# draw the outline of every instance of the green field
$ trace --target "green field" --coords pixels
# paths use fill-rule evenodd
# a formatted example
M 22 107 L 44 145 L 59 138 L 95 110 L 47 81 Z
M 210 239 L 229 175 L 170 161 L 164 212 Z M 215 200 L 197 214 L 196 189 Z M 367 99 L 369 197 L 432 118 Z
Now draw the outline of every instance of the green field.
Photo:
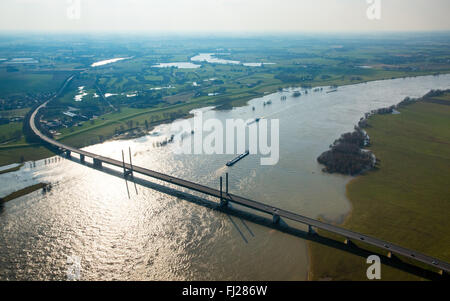
M 19 141 L 22 137 L 22 122 L 10 122 L 12 123 L 0 125 L 0 145 L 8 142 L 10 143 Z
M 379 169 L 356 178 L 347 185 L 347 194 L 352 206 L 351 213 L 343 224 L 344 228 L 370 235 L 450 262 L 450 185 L 450 94 L 430 99 L 401 107 L 399 115 L 377 115 L 370 117 L 367 131 L 371 138 L 371 149 L 380 161 Z M 310 243 L 312 265 L 310 275 L 310 279 L 357 280 L 366 280 L 366 270 L 368 266 L 363 258 L 318 244 Z M 381 276 L 383 280 L 419 280 L 416 276 L 382 265 Z
M 37 145 L 24 144 L 22 145 L 15 145 L 0 147 L 0 166 L 16 163 L 28 161 L 38 160 L 53 156 L 55 154 L 43 146 Z
M 0 69 L 0 91 L 4 94 L 8 94 L 21 93 L 24 91 L 30 92 L 34 92 L 56 90 L 59 84 L 55 84 L 53 80 L 53 76 L 50 74 L 38 74 L 18 72 L 7 72 Z

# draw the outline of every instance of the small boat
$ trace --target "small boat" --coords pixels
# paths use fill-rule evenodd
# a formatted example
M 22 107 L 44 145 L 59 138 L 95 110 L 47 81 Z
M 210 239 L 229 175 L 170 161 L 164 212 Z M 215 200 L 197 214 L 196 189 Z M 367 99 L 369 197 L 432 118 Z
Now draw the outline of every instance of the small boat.
M 260 121 L 260 118 L 256 118 L 256 119 L 247 123 L 247 125 L 252 125 L 250 124 L 256 123 Z
M 248 155 L 249 155 L 249 151 L 247 150 L 246 152 L 240 155 L 232 160 L 227 162 L 226 165 L 227 166 L 232 166 L 239 161 Z

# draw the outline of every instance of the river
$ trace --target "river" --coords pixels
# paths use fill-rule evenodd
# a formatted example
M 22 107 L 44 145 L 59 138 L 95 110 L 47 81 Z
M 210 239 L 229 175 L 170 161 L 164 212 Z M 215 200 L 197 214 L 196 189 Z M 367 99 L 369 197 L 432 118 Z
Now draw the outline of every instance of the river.
M 55 160 L 47 165 L 43 159 L 32 168 L 28 162 L 20 171 L 0 175 L 0 196 L 38 182 L 50 182 L 55 185 L 50 193 L 35 192 L 0 206 L 0 280 L 31 280 L 66 279 L 68 256 L 78 256 L 81 261 L 80 277 L 86 280 L 306 280 L 308 270 L 307 244 L 304 240 L 247 221 L 243 221 L 149 188 L 138 186 L 138 196 L 131 184 L 129 200 L 124 180 L 67 160 Z M 134 164 L 218 188 L 218 177 L 228 171 L 230 175 L 230 192 L 311 217 L 339 221 L 352 209 L 345 195 L 345 185 L 352 177 L 324 174 L 315 159 L 341 134 L 351 130 L 365 112 L 398 103 L 406 97 L 418 97 L 433 89 L 450 88 L 450 75 L 441 75 L 379 81 L 339 87 L 336 92 L 326 93 L 328 86 L 319 92 L 310 92 L 296 98 L 291 96 L 294 90 L 271 94 L 249 101 L 248 105 L 224 111 L 217 111 L 210 108 L 202 109 L 204 119 L 215 118 L 222 120 L 233 118 L 249 119 L 259 117 L 280 119 L 280 160 L 276 166 L 261 166 L 258 154 L 248 156 L 229 169 L 223 165 L 234 155 L 174 155 L 174 145 L 155 148 L 154 144 L 171 135 L 171 125 L 159 125 L 151 135 L 128 141 L 111 141 L 87 147 L 89 151 L 121 160 L 121 150 L 131 147 Z M 271 99 L 272 105 L 263 105 Z

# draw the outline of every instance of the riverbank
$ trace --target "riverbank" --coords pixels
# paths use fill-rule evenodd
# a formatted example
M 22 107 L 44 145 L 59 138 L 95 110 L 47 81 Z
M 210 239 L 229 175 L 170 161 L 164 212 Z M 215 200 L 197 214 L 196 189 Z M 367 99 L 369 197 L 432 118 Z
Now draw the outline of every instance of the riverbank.
M 448 186 L 450 179 L 450 149 L 449 145 L 450 137 L 450 92 L 444 95 L 427 97 L 418 102 L 400 106 L 398 110 L 401 114 L 376 115 L 369 117 L 366 130 L 371 138 L 371 150 L 379 160 L 380 168 L 353 179 L 347 184 L 346 193 L 353 209 L 341 226 L 345 228 L 395 243 L 450 262 L 450 222 L 447 215 L 450 210 L 450 190 Z M 309 280 L 367 280 L 366 273 L 367 265 L 364 258 L 314 243 L 309 243 L 310 261 Z M 381 280 L 420 280 L 419 277 L 382 265 Z M 320 235 L 329 236 L 326 232 L 318 231 Z

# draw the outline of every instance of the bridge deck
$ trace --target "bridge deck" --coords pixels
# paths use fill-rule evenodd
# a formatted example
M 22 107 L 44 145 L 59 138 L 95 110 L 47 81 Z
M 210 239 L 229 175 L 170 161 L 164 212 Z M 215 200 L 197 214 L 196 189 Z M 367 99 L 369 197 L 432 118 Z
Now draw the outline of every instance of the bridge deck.
M 450 264 L 440 260 L 406 248 L 375 238 L 313 219 L 291 212 L 242 197 L 236 195 L 223 193 L 222 198 L 229 201 L 258 211 L 277 216 L 297 222 L 315 227 L 329 232 L 337 234 L 354 241 L 359 241 L 385 250 L 423 263 L 432 267 L 450 273 Z M 220 191 L 203 185 L 171 176 L 141 167 L 135 166 L 125 163 L 127 170 L 132 168 L 134 172 L 160 180 L 214 197 L 218 198 L 222 197 Z M 66 150 L 95 159 L 101 162 L 121 168 L 123 168 L 123 162 L 75 148 L 65 145 L 42 134 L 37 128 L 35 124 L 35 114 L 51 100 L 48 100 L 34 111 L 30 119 L 30 125 L 35 134 L 48 143 L 61 149 Z M 66 84 L 72 79 L 70 77 Z

